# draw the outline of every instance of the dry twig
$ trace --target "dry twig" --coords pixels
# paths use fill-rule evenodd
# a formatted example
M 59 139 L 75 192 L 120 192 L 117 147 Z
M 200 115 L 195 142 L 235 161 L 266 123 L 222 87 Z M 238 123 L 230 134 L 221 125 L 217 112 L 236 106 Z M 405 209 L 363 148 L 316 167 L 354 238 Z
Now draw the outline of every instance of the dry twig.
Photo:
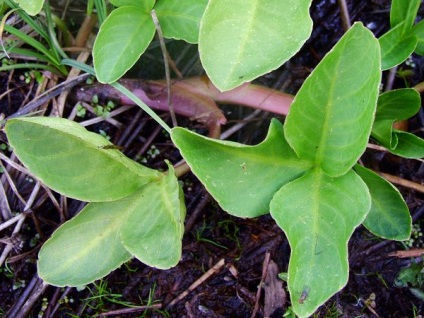
M 194 290 L 204 282 L 210 277 L 219 271 L 225 264 L 225 259 L 222 259 L 219 261 L 211 268 L 197 280 L 192 284 L 183 292 L 173 300 L 166 306 L 167 310 L 173 306 L 181 300 L 185 298 L 188 294 Z

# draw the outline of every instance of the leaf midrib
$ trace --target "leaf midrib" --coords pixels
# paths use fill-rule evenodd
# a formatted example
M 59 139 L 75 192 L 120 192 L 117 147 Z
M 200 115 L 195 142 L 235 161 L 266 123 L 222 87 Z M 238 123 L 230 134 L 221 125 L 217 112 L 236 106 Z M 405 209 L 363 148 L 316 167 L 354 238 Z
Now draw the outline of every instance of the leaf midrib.
M 258 1 L 254 1 L 253 6 L 252 14 L 250 16 L 246 25 L 247 32 L 245 32 L 240 45 L 237 56 L 235 60 L 236 62 L 233 64 L 228 73 L 227 78 L 225 82 L 227 84 L 224 86 L 228 86 L 229 82 L 229 79 L 234 78 L 235 69 L 237 68 L 241 59 L 241 56 L 244 54 L 246 46 L 249 41 L 249 39 L 253 38 L 251 35 L 253 31 L 253 27 L 255 19 L 253 19 L 257 16 L 258 10 L 259 4 L 258 6 Z
M 338 72 L 341 61 L 341 55 L 339 55 L 336 61 L 332 64 L 336 66 L 334 69 L 336 74 L 334 79 L 331 83 L 329 90 L 328 99 L 324 109 L 325 114 L 324 119 L 323 128 L 321 134 L 320 142 L 319 143 L 315 161 L 317 165 L 321 167 L 325 159 L 326 145 L 328 141 L 330 135 L 330 131 L 332 122 L 331 119 L 335 103 L 334 93 L 337 81 L 339 76 Z M 343 52 L 345 47 L 346 47 L 346 43 L 342 43 L 345 45 L 339 49 Z

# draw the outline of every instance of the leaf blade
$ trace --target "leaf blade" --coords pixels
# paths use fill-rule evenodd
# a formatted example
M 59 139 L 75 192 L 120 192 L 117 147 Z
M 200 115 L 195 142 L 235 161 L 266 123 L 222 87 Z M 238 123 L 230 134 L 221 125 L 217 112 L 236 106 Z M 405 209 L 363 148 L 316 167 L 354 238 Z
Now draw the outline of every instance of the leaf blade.
M 397 138 L 398 142 L 395 148 L 388 150 L 392 153 L 405 158 L 414 159 L 419 159 L 424 158 L 424 140 L 417 136 L 407 132 L 399 131 L 395 130 L 393 133 L 396 138 Z
M 414 23 L 420 5 L 422 1 L 420 0 L 412 0 L 408 1 L 400 0 L 392 0 L 391 8 L 390 13 L 390 22 L 392 29 L 398 25 L 403 23 L 403 33 L 407 33 L 412 27 Z
M 45 184 L 54 190 L 73 198 L 85 201 L 110 201 L 122 198 L 132 193 L 147 183 L 158 178 L 160 173 L 156 171 L 142 166 L 129 159 L 117 150 L 103 148 L 113 144 L 101 136 L 88 131 L 79 124 L 62 118 L 42 117 L 28 117 L 9 120 L 6 125 L 6 131 L 10 144 L 14 147 L 15 153 L 28 169 L 33 173 Z
M 288 271 L 288 287 L 293 298 L 292 303 L 295 313 L 301 317 L 307 317 L 329 298 L 343 287 L 347 283 L 348 273 L 347 243 L 354 230 L 365 218 L 370 208 L 371 202 L 368 190 L 364 182 L 352 170 L 340 177 L 334 178 L 329 177 L 319 169 L 315 169 L 307 174 L 283 186 L 275 195 L 271 202 L 271 215 L 286 234 L 291 248 L 291 254 Z M 305 299 L 301 299 L 302 294 L 307 294 Z
M 284 1 L 274 0 L 265 1 L 253 0 L 248 1 L 238 0 L 229 1 L 211 0 L 208 4 L 200 26 L 199 51 L 202 63 L 209 77 L 216 87 L 222 91 L 229 90 L 279 67 L 293 55 L 297 52 L 310 35 L 312 28 L 312 21 L 309 15 L 310 0 L 288 0 Z
M 311 160 L 325 171 L 329 176 L 339 176 L 345 174 L 356 162 L 365 149 L 370 134 L 376 106 L 379 85 L 381 76 L 380 67 L 380 55 L 378 43 L 370 31 L 358 23 L 353 26 L 324 58 L 306 80 L 297 94 L 291 107 L 284 126 L 287 141 L 300 158 Z M 361 60 L 360 66 L 355 62 Z
M 117 268 L 132 257 L 120 242 L 119 229 L 122 222 L 122 213 L 119 200 L 109 203 L 90 203 L 75 217 L 61 226 L 55 231 L 50 239 L 46 241 L 39 253 L 38 268 L 38 275 L 46 282 L 55 286 L 79 286 L 87 284 L 106 275 L 113 270 Z
M 233 215 L 241 217 L 255 217 L 267 213 L 269 209 L 269 204 L 275 192 L 284 184 L 301 175 L 311 168 L 312 163 L 298 159 L 285 140 L 282 125 L 276 120 L 272 120 L 266 140 L 255 146 L 248 146 L 235 143 L 210 139 L 179 128 L 173 128 L 171 138 L 194 173 L 205 186 L 208 191 L 220 205 L 223 209 Z
M 370 170 L 357 164 L 354 169 L 357 173 L 367 185 L 371 195 L 372 202 L 370 211 L 363 224 L 371 233 L 383 238 L 393 240 L 407 240 L 410 236 L 412 225 L 412 221 L 409 210 L 399 191 L 393 185 Z
M 413 27 L 412 32 L 413 35 L 416 36 L 417 40 L 417 45 L 415 49 L 415 52 L 420 55 L 424 55 L 424 20 L 422 20 Z
M 200 26 L 200 22 L 206 7 L 208 0 L 199 0 L 195 1 L 189 0 L 181 0 L 177 1 L 171 0 L 161 0 L 156 4 L 155 9 L 157 15 L 165 38 L 173 38 L 179 40 L 181 39 L 193 44 L 198 42 Z
M 34 16 L 38 14 L 41 10 L 43 6 L 44 2 L 44 0 L 14 0 L 26 13 L 32 16 Z
M 379 41 L 381 49 L 381 55 L 382 63 L 381 67 L 383 71 L 394 67 L 400 64 L 408 58 L 414 51 L 417 45 L 418 40 L 416 36 L 409 34 L 403 35 L 403 24 L 399 24 L 380 37 Z
M 102 83 L 111 83 L 116 81 L 128 71 L 136 62 L 147 48 L 153 38 L 155 31 L 155 27 L 152 19 L 149 13 L 142 8 L 134 6 L 124 6 L 116 9 L 108 16 L 101 26 L 93 47 L 93 60 L 97 78 Z
M 179 261 L 181 257 L 182 247 L 182 239 L 184 232 L 184 222 L 185 214 L 184 195 L 173 172 L 172 166 L 169 166 L 168 174 L 159 181 L 148 184 L 140 191 L 138 195 L 143 198 L 134 202 L 134 208 L 128 213 L 121 229 L 121 237 L 122 243 L 128 251 L 142 262 L 150 266 L 162 269 L 168 269 L 176 265 Z
M 419 93 L 414 89 L 408 88 L 403 89 L 398 89 L 386 92 L 385 92 L 379 96 L 377 104 L 376 121 L 381 120 L 388 119 L 396 121 L 404 120 L 408 119 L 413 116 L 419 111 L 420 107 L 421 98 Z

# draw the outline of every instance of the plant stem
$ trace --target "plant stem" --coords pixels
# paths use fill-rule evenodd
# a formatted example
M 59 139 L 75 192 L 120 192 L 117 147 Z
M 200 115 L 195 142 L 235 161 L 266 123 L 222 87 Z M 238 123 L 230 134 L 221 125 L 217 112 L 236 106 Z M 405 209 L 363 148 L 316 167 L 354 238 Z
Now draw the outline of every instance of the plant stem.
M 152 9 L 151 14 L 155 27 L 157 32 L 162 53 L 163 57 L 165 71 L 165 75 L 167 87 L 167 102 L 169 109 L 169 110 L 171 117 L 172 123 L 174 127 L 178 126 L 177 120 L 175 114 L 174 108 L 172 103 L 171 94 L 171 81 L 169 68 L 168 55 L 161 27 L 155 11 L 156 10 Z

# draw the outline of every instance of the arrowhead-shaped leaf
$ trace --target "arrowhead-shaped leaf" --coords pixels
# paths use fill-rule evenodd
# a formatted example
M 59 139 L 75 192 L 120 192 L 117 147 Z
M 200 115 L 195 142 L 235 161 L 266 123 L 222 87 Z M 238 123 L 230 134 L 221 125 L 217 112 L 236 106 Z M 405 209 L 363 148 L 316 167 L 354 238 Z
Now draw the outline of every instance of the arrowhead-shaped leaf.
M 136 6 L 125 6 L 114 9 L 101 26 L 93 48 L 93 56 L 94 66 L 98 80 L 102 83 L 111 83 L 117 80 L 125 74 L 137 61 L 148 46 L 153 38 L 155 31 L 155 27 L 150 13 L 143 8 Z
M 171 0 L 162 0 L 157 2 L 155 8 L 164 36 L 168 38 L 181 39 L 191 43 L 198 43 L 200 22 L 206 7 L 208 0 L 177 0 L 179 1 Z
M 54 190 L 70 197 L 85 201 L 110 201 L 119 199 L 129 195 L 150 181 L 158 179 L 161 174 L 157 171 L 144 167 L 131 160 L 115 149 L 106 149 L 113 144 L 101 136 L 88 131 L 79 124 L 62 118 L 42 117 L 11 119 L 6 123 L 6 132 L 10 143 L 14 149 L 15 153 L 24 165 L 45 184 Z
M 357 164 L 354 168 L 357 173 L 367 185 L 371 195 L 372 203 L 370 211 L 363 224 L 369 231 L 376 235 L 386 239 L 395 240 L 405 240 L 410 237 L 412 222 L 409 210 L 399 191 L 390 183 L 375 173 L 368 169 Z
M 171 165 L 167 175 L 157 182 L 152 182 L 145 186 L 137 194 L 137 198 L 133 197 L 128 202 L 129 206 L 125 215 L 125 220 L 121 229 L 121 236 L 122 242 L 128 251 L 144 263 L 150 266 L 162 269 L 167 269 L 177 264 L 181 258 L 182 244 L 182 239 L 184 232 L 185 207 L 184 202 L 184 197 Z
M 210 0 L 201 22 L 199 42 L 199 50 L 202 63 L 209 77 L 218 89 L 224 91 L 229 90 L 279 67 L 297 52 L 309 37 L 312 29 L 312 21 L 309 15 L 309 7 L 312 0 L 270 0 L 266 1 L 258 0 L 234 0 L 230 1 Z
M 282 125 L 277 120 L 273 120 L 266 138 L 261 144 L 254 146 L 247 146 L 232 142 L 210 139 L 181 128 L 173 128 L 171 138 L 194 173 L 205 186 L 208 191 L 220 205 L 223 209 L 231 214 L 242 217 L 255 217 L 269 212 L 269 204 L 274 194 L 281 186 L 303 174 L 311 168 L 312 164 L 305 160 L 298 159 L 285 140 Z
M 370 31 L 360 24 L 355 24 L 323 59 L 312 73 L 306 80 L 297 94 L 291 107 L 284 127 L 287 140 L 299 157 L 313 161 L 325 171 L 329 176 L 341 176 L 351 169 L 366 148 L 374 117 L 381 75 L 380 68 L 380 53 L 378 43 Z
M 120 228 L 125 217 L 121 200 L 107 203 L 90 203 L 75 217 L 58 228 L 49 240 L 45 242 L 39 253 L 38 268 L 38 274 L 46 283 L 57 286 L 81 286 L 103 277 L 131 258 L 132 256 L 121 243 Z
M 296 314 L 301 317 L 308 317 L 322 304 L 338 291 L 348 282 L 348 254 L 347 243 L 355 228 L 363 222 L 370 208 L 371 201 L 367 186 L 353 170 L 340 177 L 331 178 L 318 168 L 282 187 L 275 195 L 271 202 L 271 215 L 286 234 L 291 248 L 291 254 L 288 272 L 288 286 L 292 300 L 292 305 Z

